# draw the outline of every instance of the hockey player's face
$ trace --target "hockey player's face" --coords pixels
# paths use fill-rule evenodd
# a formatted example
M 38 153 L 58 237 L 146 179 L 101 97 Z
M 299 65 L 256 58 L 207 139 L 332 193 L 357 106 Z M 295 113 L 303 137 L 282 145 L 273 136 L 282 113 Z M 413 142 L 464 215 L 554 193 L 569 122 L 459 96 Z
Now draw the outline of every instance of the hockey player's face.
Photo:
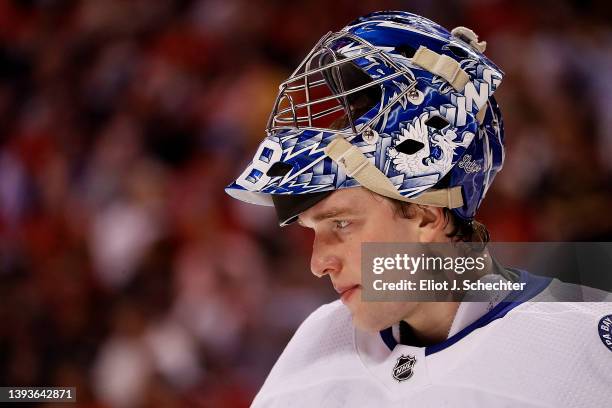
M 390 201 L 359 187 L 339 190 L 300 215 L 299 220 L 300 225 L 314 230 L 314 238 L 311 262 L 312 273 L 318 277 L 328 275 L 341 300 L 351 311 L 354 325 L 362 329 L 371 331 L 380 330 L 410 316 L 418 305 L 414 302 L 365 302 L 361 300 L 361 242 L 422 242 L 431 240 L 421 227 L 419 218 L 401 218 Z

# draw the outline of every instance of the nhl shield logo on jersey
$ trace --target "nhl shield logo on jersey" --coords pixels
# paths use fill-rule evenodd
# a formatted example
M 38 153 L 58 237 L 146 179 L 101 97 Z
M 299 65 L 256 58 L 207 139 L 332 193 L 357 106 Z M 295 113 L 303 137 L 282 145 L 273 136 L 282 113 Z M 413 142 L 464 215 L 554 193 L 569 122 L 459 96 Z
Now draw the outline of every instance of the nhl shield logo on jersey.
M 612 315 L 608 315 L 601 318 L 598 325 L 598 329 L 600 338 L 605 346 L 612 352 Z
M 407 356 L 403 355 L 398 358 L 395 366 L 393 369 L 393 378 L 400 382 L 407 380 L 412 377 L 413 373 L 413 368 L 417 360 L 414 356 Z

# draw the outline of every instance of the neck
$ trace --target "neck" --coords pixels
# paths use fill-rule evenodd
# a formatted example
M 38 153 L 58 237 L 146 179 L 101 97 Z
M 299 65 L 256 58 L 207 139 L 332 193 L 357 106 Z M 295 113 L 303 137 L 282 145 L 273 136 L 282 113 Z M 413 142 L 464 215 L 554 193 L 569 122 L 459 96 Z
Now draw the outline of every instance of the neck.
M 412 334 L 419 343 L 425 346 L 439 343 L 447 339 L 448 334 L 460 303 L 458 302 L 420 302 L 411 315 L 402 320 L 409 324 L 412 330 Z

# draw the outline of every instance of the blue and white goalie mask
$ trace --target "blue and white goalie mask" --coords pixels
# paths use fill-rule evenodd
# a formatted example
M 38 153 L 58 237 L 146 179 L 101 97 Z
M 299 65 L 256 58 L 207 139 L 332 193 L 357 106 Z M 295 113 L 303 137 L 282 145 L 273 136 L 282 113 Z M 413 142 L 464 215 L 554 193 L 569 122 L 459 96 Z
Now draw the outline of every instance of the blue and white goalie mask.
M 485 46 L 470 29 L 459 27 L 450 32 L 430 20 L 405 12 L 379 12 L 357 19 L 339 32 L 325 34 L 287 80 L 282 83 L 267 125 L 266 135 L 244 172 L 225 189 L 229 195 L 245 202 L 269 206 L 290 200 L 300 203 L 289 213 L 279 214 L 281 224 L 285 224 L 332 191 L 361 185 L 379 194 L 396 200 L 449 208 L 462 220 L 472 220 L 496 174 L 502 167 L 504 156 L 503 126 L 501 114 L 493 95 L 502 80 L 503 72 L 483 54 Z

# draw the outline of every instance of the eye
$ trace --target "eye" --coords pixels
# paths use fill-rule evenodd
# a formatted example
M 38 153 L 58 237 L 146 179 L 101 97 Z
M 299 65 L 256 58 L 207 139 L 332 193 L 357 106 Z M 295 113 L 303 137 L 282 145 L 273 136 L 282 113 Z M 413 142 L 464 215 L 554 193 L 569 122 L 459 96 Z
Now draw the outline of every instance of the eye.
M 340 230 L 344 229 L 350 225 L 350 222 L 346 220 L 334 220 L 333 223 L 334 223 L 334 227 L 336 230 Z

